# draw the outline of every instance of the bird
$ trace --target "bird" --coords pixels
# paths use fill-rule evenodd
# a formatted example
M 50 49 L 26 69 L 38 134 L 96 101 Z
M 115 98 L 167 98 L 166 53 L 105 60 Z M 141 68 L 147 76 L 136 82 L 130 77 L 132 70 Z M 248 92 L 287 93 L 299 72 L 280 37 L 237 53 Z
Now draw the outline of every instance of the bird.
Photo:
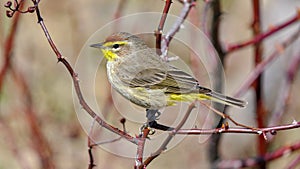
M 116 32 L 107 37 L 104 42 L 92 44 L 91 47 L 99 48 L 107 60 L 106 66 L 108 79 L 113 88 L 125 98 L 135 104 L 148 110 L 157 110 L 169 106 L 173 106 L 180 102 L 192 102 L 195 100 L 209 100 L 226 105 L 238 107 L 246 107 L 247 102 L 242 100 L 221 94 L 199 84 L 198 80 L 191 74 L 172 65 L 157 54 L 156 51 L 147 46 L 143 39 L 135 35 L 125 32 Z

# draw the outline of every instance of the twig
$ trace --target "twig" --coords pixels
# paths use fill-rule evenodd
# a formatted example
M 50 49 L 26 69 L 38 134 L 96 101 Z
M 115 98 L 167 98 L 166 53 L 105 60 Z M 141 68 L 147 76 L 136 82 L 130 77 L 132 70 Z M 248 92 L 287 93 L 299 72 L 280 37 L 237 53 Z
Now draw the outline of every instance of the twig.
M 161 18 L 159 24 L 158 28 L 155 32 L 156 40 L 156 51 L 158 55 L 159 55 L 163 54 L 161 52 L 161 46 L 162 36 L 163 30 L 167 16 L 169 10 L 172 2 L 172 0 L 166 0 L 165 3 L 165 4 Z
M 223 81 L 224 79 L 223 74 L 219 66 L 223 66 L 224 68 L 224 62 L 225 54 L 222 48 L 220 41 L 220 24 L 222 12 L 221 9 L 221 2 L 218 0 L 213 0 L 210 2 L 212 9 L 212 18 L 211 22 L 210 39 L 212 43 L 218 54 L 219 58 L 221 61 L 222 65 L 219 65 L 215 66 L 215 72 L 214 77 L 218 77 L 215 82 L 213 88 L 218 92 L 222 92 L 223 85 Z M 211 136 L 208 149 L 209 162 L 212 164 L 219 159 L 220 152 L 219 151 L 219 145 L 222 135 L 218 134 L 216 134 Z M 224 118 L 221 118 L 218 123 L 216 127 L 217 128 L 218 128 L 222 126 L 224 122 Z M 222 111 L 223 107 L 219 104 L 214 104 L 217 109 Z M 216 116 L 215 118 L 215 122 L 217 120 Z
M 2 135 L 2 138 L 5 139 L 5 140 L 8 145 L 8 147 L 14 156 L 14 158 L 19 164 L 22 169 L 30 169 L 29 161 L 26 158 L 22 157 L 22 151 L 19 147 L 17 143 L 17 139 L 14 134 L 11 127 L 6 123 L 6 121 L 1 118 L 0 119 L 0 127 Z
M 57 48 L 50 35 L 41 15 L 39 9 L 38 4 L 35 0 L 33 1 L 35 5 L 38 22 L 44 32 L 49 44 L 55 53 L 59 63 L 60 62 L 66 67 L 70 74 L 72 78 L 75 90 L 80 104 L 83 108 L 91 117 L 97 121 L 97 123 L 110 131 L 118 135 L 135 144 L 137 144 L 137 142 L 135 138 L 130 135 L 119 129 L 114 127 L 106 122 L 91 109 L 84 99 L 80 88 L 78 75 L 77 74 L 69 63 L 62 55 Z
M 213 1 L 209 0 L 206 0 L 205 2 L 203 11 L 202 16 L 201 26 L 206 36 L 210 38 L 208 39 L 211 39 L 210 33 L 208 29 L 207 23 L 207 19 L 209 12 L 210 6 L 211 8 L 211 2 Z
M 0 71 L 0 91 L 1 91 L 3 84 L 4 79 L 6 74 L 9 67 L 12 54 L 13 47 L 15 39 L 15 37 L 19 21 L 20 15 L 20 14 L 18 11 L 15 15 L 15 16 L 12 21 L 11 28 L 10 26 L 10 31 L 5 41 L 4 46 L 4 51 L 3 55 L 4 59 L 3 60 L 3 64 Z M 24 2 L 23 4 L 22 2 L 18 8 L 21 10 L 22 10 L 24 6 Z
M 144 161 L 144 167 L 146 167 L 156 158 L 165 150 L 166 150 L 167 146 L 173 137 L 175 136 L 185 123 L 190 115 L 190 114 L 195 107 L 195 102 L 191 103 L 193 104 L 190 104 L 185 114 L 185 115 L 181 121 L 175 128 L 175 129 L 170 132 L 169 135 L 158 149 L 149 157 Z M 142 169 L 141 166 L 140 169 Z
M 99 142 L 95 143 L 94 142 L 91 137 L 92 135 L 93 128 L 95 124 L 96 120 L 94 119 L 91 124 L 88 135 L 88 151 L 90 162 L 88 166 L 88 169 L 91 169 L 95 167 L 96 166 L 94 162 L 94 159 L 92 151 L 94 147 L 95 146 L 99 145 L 104 144 L 112 143 L 120 140 L 122 137 L 119 137 L 115 139 L 104 141 Z M 123 117 L 120 121 L 121 125 L 122 123 L 123 131 L 126 132 L 126 128 L 125 125 L 126 119 L 124 118 Z
M 147 138 L 150 131 L 150 129 L 149 128 L 145 128 L 144 127 L 143 132 L 140 138 L 138 138 L 137 153 L 135 163 L 135 167 L 133 167 L 137 169 L 140 168 L 145 168 L 144 164 L 143 163 L 143 157 L 144 149 L 146 138 Z
M 230 133 L 238 133 L 253 134 L 257 134 L 259 135 L 269 133 L 273 135 L 277 134 L 277 131 L 287 130 L 291 129 L 300 128 L 300 122 L 293 122 L 292 124 L 282 125 L 278 126 L 261 128 L 257 128 L 254 130 L 249 128 L 245 128 L 227 127 L 223 127 L 212 129 L 182 129 L 178 130 L 176 134 L 191 135 L 204 135 L 211 134 Z
M 255 91 L 256 109 L 255 114 L 256 112 L 256 116 L 257 128 L 261 128 L 265 126 L 264 121 L 266 116 L 266 112 L 264 107 L 263 104 L 263 93 L 262 78 L 262 74 L 260 74 L 254 82 L 253 85 Z M 253 0 L 252 3 L 253 14 L 253 18 L 252 29 L 254 36 L 257 36 L 261 34 L 260 7 L 260 0 Z M 261 63 L 262 59 L 263 48 L 261 44 L 262 44 L 262 40 L 261 40 L 254 44 L 254 62 L 256 66 L 260 63 Z M 259 155 L 261 155 L 265 154 L 267 146 L 265 139 L 264 140 L 265 134 L 264 137 L 258 137 L 257 140 L 257 148 Z M 263 163 L 260 167 L 261 169 L 266 168 L 264 164 Z
M 298 155 L 295 159 L 290 162 L 289 163 L 287 167 L 285 168 L 290 169 L 295 169 L 298 165 L 299 167 L 300 159 L 300 155 Z
M 19 86 L 24 97 L 25 106 L 24 108 L 25 116 L 29 126 L 30 127 L 32 144 L 40 159 L 42 167 L 40 168 L 51 169 L 55 168 L 54 164 L 52 151 L 50 146 L 42 132 L 40 126 L 38 122 L 39 121 L 35 111 L 34 108 L 32 101 L 32 96 L 28 85 L 24 77 L 25 76 L 21 74 L 21 72 L 16 71 L 16 68 L 12 68 L 14 69 L 11 69 L 12 75 L 14 79 Z
M 238 126 L 254 130 L 256 130 L 258 129 L 250 126 L 249 126 L 239 123 L 233 119 L 228 115 L 219 111 L 216 109 L 212 107 L 206 103 L 202 101 L 199 101 L 200 103 L 206 107 L 211 110 L 215 113 L 220 116 L 224 119 L 228 119 L 229 120 L 237 126 Z
M 169 45 L 171 41 L 175 35 L 180 29 L 182 27 L 183 23 L 187 17 L 191 9 L 195 4 L 195 0 L 183 0 L 183 7 L 178 18 L 175 23 L 174 23 L 172 27 L 163 38 L 162 41 L 161 49 L 162 57 L 163 58 L 167 61 L 168 60 L 167 55 Z
M 241 86 L 234 94 L 235 97 L 239 97 L 246 92 L 255 80 L 267 67 L 272 61 L 280 56 L 287 47 L 298 39 L 300 35 L 300 27 L 297 31 L 286 40 L 279 44 L 280 48 L 281 49 L 276 48 L 271 55 L 264 60 L 260 63 L 252 70 L 248 76 L 248 77 Z
M 285 22 L 277 26 L 271 28 L 267 31 L 263 33 L 261 33 L 257 35 L 253 38 L 244 42 L 237 44 L 228 45 L 226 52 L 227 53 L 229 53 L 250 45 L 252 45 L 261 42 L 265 39 L 269 37 L 275 33 L 287 27 L 288 26 L 292 25 L 294 23 L 298 22 L 300 18 L 300 9 L 298 9 L 297 12 L 297 14 L 293 17 Z
M 292 145 L 280 148 L 279 149 L 269 153 L 264 154 L 266 155 L 250 158 L 245 159 L 229 160 L 223 160 L 217 163 L 215 167 L 220 169 L 235 168 L 252 167 L 257 166 L 264 163 L 274 160 L 291 153 L 300 149 L 300 142 L 298 142 Z
M 296 55 L 298 56 L 294 56 L 291 60 L 290 63 L 286 72 L 285 78 L 281 86 L 281 89 L 279 93 L 279 96 L 276 103 L 276 107 L 274 112 L 271 117 L 269 121 L 268 126 L 273 126 L 278 125 L 288 105 L 289 100 L 291 92 L 291 84 L 292 86 L 296 73 L 297 75 L 297 70 L 299 70 L 300 62 L 300 55 Z M 268 137 L 269 140 L 275 138 L 271 135 L 272 136 Z

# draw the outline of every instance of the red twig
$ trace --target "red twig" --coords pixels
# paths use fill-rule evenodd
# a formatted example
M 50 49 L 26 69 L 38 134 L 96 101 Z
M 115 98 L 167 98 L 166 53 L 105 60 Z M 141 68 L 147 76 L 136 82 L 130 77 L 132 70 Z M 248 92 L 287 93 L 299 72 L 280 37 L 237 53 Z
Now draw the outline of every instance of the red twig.
M 4 46 L 4 51 L 3 55 L 4 59 L 3 60 L 3 64 L 0 71 L 0 91 L 1 91 L 3 84 L 4 79 L 6 74 L 9 67 L 12 54 L 13 47 L 15 39 L 15 37 L 17 30 L 18 25 L 20 16 L 20 14 L 21 13 L 17 12 L 14 17 L 12 21 L 12 25 L 11 26 L 10 31 L 5 41 Z M 19 7 L 20 10 L 22 10 L 24 5 L 24 3 L 21 3 Z
M 53 158 L 52 151 L 49 144 L 46 139 L 41 130 L 39 123 L 38 124 L 39 121 L 33 106 L 31 93 L 28 85 L 24 77 L 25 76 L 20 73 L 22 72 L 18 72 L 14 69 L 11 69 L 12 74 L 14 78 L 14 79 L 19 86 L 21 90 L 24 97 L 25 106 L 24 108 L 25 116 L 31 131 L 31 136 L 32 144 L 40 159 L 42 167 L 40 168 L 51 169 L 55 168 Z
M 245 159 L 229 160 L 223 160 L 219 162 L 216 164 L 216 168 L 222 169 L 233 168 L 234 168 L 253 167 L 270 161 L 275 160 L 281 157 L 298 150 L 300 149 L 300 142 L 298 142 L 292 145 L 280 148 L 279 149 L 269 153 L 264 154 L 266 155 L 250 158 Z
M 264 107 L 263 104 L 263 95 L 262 78 L 262 74 L 260 74 L 255 81 L 254 80 L 253 86 L 255 90 L 256 104 L 256 114 L 257 128 L 261 128 L 265 126 L 264 121 L 266 116 L 266 112 Z M 254 0 L 252 1 L 253 15 L 253 19 L 252 28 L 254 36 L 257 36 L 261 34 L 261 30 L 260 11 L 260 0 Z M 254 60 L 256 67 L 262 60 L 262 54 L 263 50 L 261 44 L 262 44 L 262 40 L 261 40 L 254 44 Z M 257 148 L 259 154 L 261 155 L 265 154 L 267 145 L 265 140 L 264 137 L 257 137 L 258 141 Z M 263 166 L 261 166 L 261 168 L 266 168 Z
M 133 167 L 137 169 L 140 168 L 145 168 L 145 167 L 143 163 L 143 157 L 145 142 L 148 135 L 150 131 L 150 129 L 149 128 L 145 128 L 143 131 L 142 135 L 139 139 L 138 137 L 137 153 L 135 163 L 135 167 Z
M 300 155 L 298 155 L 295 159 L 290 162 L 286 168 L 287 169 L 295 169 L 298 165 L 299 167 L 300 159 Z
M 11 127 L 6 124 L 8 123 L 1 118 L 0 119 L 0 126 L 2 137 L 1 139 L 5 139 L 5 140 L 8 145 L 8 147 L 11 151 L 14 156 L 14 157 L 18 162 L 21 168 L 24 169 L 30 169 L 29 161 L 25 159 L 22 155 L 22 152 L 17 143 L 17 139 L 15 136 L 13 131 Z
M 172 0 L 166 0 L 165 3 L 165 4 L 161 18 L 159 24 L 158 28 L 155 32 L 156 40 L 156 49 L 158 50 L 156 50 L 158 55 L 159 55 L 163 54 L 161 52 L 161 42 L 163 30 L 167 16 L 168 13 L 172 2 Z
M 297 12 L 297 14 L 293 17 L 285 22 L 277 26 L 275 26 L 271 28 L 267 31 L 263 33 L 257 34 L 255 37 L 251 39 L 241 43 L 228 45 L 226 52 L 229 53 L 237 50 L 247 46 L 262 42 L 265 39 L 269 37 L 275 33 L 287 27 L 288 26 L 292 25 L 294 23 L 298 22 L 298 21 L 300 18 L 300 9 L 298 9 Z

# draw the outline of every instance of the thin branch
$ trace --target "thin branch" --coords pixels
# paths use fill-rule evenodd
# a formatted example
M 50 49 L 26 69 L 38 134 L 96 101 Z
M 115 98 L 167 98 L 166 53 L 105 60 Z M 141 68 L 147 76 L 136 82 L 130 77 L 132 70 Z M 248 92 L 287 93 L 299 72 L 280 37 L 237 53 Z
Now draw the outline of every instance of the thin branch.
M 26 119 L 30 128 L 32 145 L 33 145 L 34 149 L 37 153 L 40 160 L 42 167 L 40 168 L 51 169 L 55 168 L 53 158 L 52 150 L 46 138 L 41 130 L 40 124 L 38 123 L 39 121 L 35 111 L 32 99 L 32 96 L 28 85 L 24 77 L 20 71 L 16 71 L 15 68 L 11 69 L 12 75 L 14 79 L 19 86 L 24 97 L 25 106 L 24 109 Z
M 1 90 L 3 85 L 4 79 L 9 67 L 12 55 L 12 51 L 14 46 L 15 38 L 17 30 L 18 24 L 19 24 L 20 14 L 18 11 L 15 15 L 15 16 L 12 21 L 12 23 L 10 27 L 10 31 L 5 41 L 4 46 L 4 51 L 3 55 L 4 59 L 3 60 L 3 64 L 0 71 L 0 92 Z M 21 3 L 19 7 L 19 9 L 23 10 L 24 3 Z
M 185 123 L 190 115 L 190 114 L 195 107 L 195 102 L 191 103 L 193 104 L 190 104 L 185 114 L 185 115 L 181 121 L 175 128 L 175 129 L 170 132 L 169 131 L 169 135 L 158 149 L 149 157 L 144 161 L 144 167 L 146 167 L 156 158 L 165 150 L 167 149 L 167 146 L 173 137 L 175 136 Z M 142 169 L 142 167 L 139 168 Z
M 216 168 L 223 169 L 232 168 L 236 168 L 253 167 L 257 166 L 261 164 L 275 160 L 286 155 L 295 151 L 298 151 L 300 148 L 300 142 L 298 142 L 292 145 L 280 148 L 279 149 L 269 153 L 264 154 L 266 155 L 250 158 L 245 159 L 229 160 L 223 160 L 219 162 L 216 164 Z
M 159 24 L 158 28 L 155 32 L 156 40 L 156 49 L 157 49 L 156 51 L 158 55 L 159 55 L 163 54 L 161 52 L 161 43 L 163 30 L 167 16 L 168 13 L 172 2 L 172 0 L 166 0 L 165 3 L 165 4 L 161 18 Z
M 295 169 L 298 165 L 299 167 L 300 161 L 300 155 L 298 155 L 295 159 L 290 162 L 289 163 L 287 167 L 285 168 L 288 169 Z
M 195 0 L 183 0 L 183 7 L 178 18 L 175 23 L 174 23 L 172 27 L 163 38 L 162 41 L 161 49 L 162 57 L 163 58 L 167 61 L 168 60 L 167 55 L 168 48 L 171 41 L 177 32 L 179 31 L 188 15 L 191 9 L 195 4 Z
M 6 148 L 8 148 L 9 148 L 13 155 L 15 160 L 19 162 L 20 168 L 25 169 L 30 169 L 30 163 L 27 159 L 22 156 L 21 147 L 20 149 L 17 143 L 17 139 L 18 140 L 15 136 L 13 130 L 12 132 L 12 128 L 6 123 L 6 121 L 0 118 L 0 127 L 2 135 L 2 138 L 0 139 L 5 139 L 6 144 L 7 142 Z M 8 144 L 8 147 L 7 146 Z
M 277 134 L 277 131 L 288 130 L 293 129 L 300 128 L 300 122 L 294 122 L 291 124 L 283 125 L 271 127 L 259 128 L 253 129 L 247 128 L 227 127 L 223 127 L 212 129 L 182 129 L 178 130 L 176 134 L 191 135 L 208 135 L 212 134 L 229 133 L 238 133 L 253 134 L 257 134 L 259 135 L 269 133 L 273 135 Z
M 212 13 L 210 36 L 209 36 L 212 43 L 221 61 L 222 65 L 219 65 L 215 66 L 215 70 L 214 77 L 217 77 L 213 87 L 217 92 L 222 92 L 224 79 L 224 76 L 220 67 L 224 67 L 224 62 L 225 54 L 222 48 L 220 38 L 220 26 L 221 22 L 222 10 L 221 1 L 217 0 L 211 0 L 210 4 L 212 8 Z M 208 149 L 207 151 L 208 153 L 209 162 L 212 164 L 220 158 L 220 156 L 219 147 L 222 136 L 223 135 L 217 134 L 211 136 Z M 224 118 L 221 118 L 216 126 L 216 128 L 222 127 L 224 123 Z M 215 104 L 215 108 L 222 111 L 223 107 L 219 104 Z M 215 118 L 216 123 L 218 119 L 215 116 Z
M 286 40 L 281 43 L 282 44 L 277 45 L 281 47 L 276 48 L 272 54 L 260 63 L 252 70 L 248 76 L 248 77 L 241 86 L 234 94 L 235 97 L 239 97 L 246 92 L 257 78 L 267 67 L 272 61 L 280 56 L 286 48 L 287 48 L 294 42 L 299 38 L 300 34 L 300 27 L 297 31 Z
M 238 126 L 254 130 L 256 130 L 258 129 L 250 126 L 249 126 L 239 123 L 232 118 L 228 115 L 219 111 L 216 109 L 212 107 L 206 103 L 202 101 L 199 102 L 206 107 L 211 110 L 215 113 L 220 116 L 224 119 L 228 119 L 229 120 L 237 126 Z
M 255 91 L 256 109 L 255 114 L 256 112 L 256 116 L 257 128 L 261 128 L 265 126 L 264 121 L 266 116 L 266 112 L 263 103 L 263 93 L 262 78 L 262 74 L 260 74 L 254 82 L 253 85 Z M 260 0 L 253 0 L 252 2 L 253 16 L 252 31 L 255 37 L 261 34 L 261 24 L 260 17 L 261 19 L 260 10 Z M 262 44 L 262 40 L 261 40 L 254 44 L 254 62 L 256 67 L 260 62 L 261 64 L 262 58 L 263 48 L 261 44 Z M 264 137 L 258 137 L 257 140 L 257 150 L 260 155 L 261 155 L 265 154 L 267 146 L 265 139 L 264 140 L 265 134 Z M 265 168 L 265 165 L 262 164 L 263 165 L 259 167 L 261 168 Z
M 206 0 L 204 6 L 203 12 L 202 15 L 201 26 L 203 30 L 203 31 L 207 37 L 209 37 L 210 40 L 211 38 L 210 33 L 208 29 L 207 23 L 207 19 L 209 12 L 210 6 L 211 8 L 211 2 L 213 1 L 209 0 Z
M 298 9 L 296 15 L 285 22 L 279 25 L 275 26 L 271 28 L 267 31 L 263 33 L 257 35 L 251 39 L 241 43 L 228 45 L 226 52 L 227 53 L 229 53 L 243 48 L 247 46 L 262 42 L 265 39 L 269 37 L 275 33 L 276 33 L 281 30 L 299 21 L 300 17 L 300 9 Z
M 59 62 L 60 62 L 66 67 L 70 74 L 72 78 L 75 90 L 80 104 L 83 108 L 91 117 L 97 121 L 97 123 L 110 131 L 118 135 L 135 144 L 137 144 L 137 142 L 135 138 L 121 130 L 107 123 L 99 116 L 94 112 L 86 102 L 83 97 L 79 83 L 79 79 L 77 74 L 69 63 L 62 55 L 57 48 L 50 35 L 41 15 L 39 9 L 37 1 L 33 1 L 36 7 L 36 12 L 38 20 L 38 22 L 40 25 L 45 34 L 47 40 L 52 49 L 55 53 Z
M 296 76 L 300 66 L 300 55 L 297 55 L 292 58 L 290 62 L 287 70 L 284 77 L 286 77 L 285 78 L 282 84 L 278 99 L 277 98 L 276 106 L 275 110 L 270 119 L 269 122 L 268 126 L 273 126 L 278 125 L 282 117 L 288 106 L 289 100 L 291 93 L 291 87 L 294 81 L 295 76 Z M 271 135 L 272 136 L 268 137 L 269 140 L 275 138 Z
M 145 168 L 144 164 L 143 163 L 143 157 L 144 149 L 146 138 L 147 138 L 150 131 L 150 129 L 148 128 L 144 128 L 141 137 L 138 139 L 137 152 L 135 163 L 135 164 L 134 168 L 138 169 L 139 168 Z

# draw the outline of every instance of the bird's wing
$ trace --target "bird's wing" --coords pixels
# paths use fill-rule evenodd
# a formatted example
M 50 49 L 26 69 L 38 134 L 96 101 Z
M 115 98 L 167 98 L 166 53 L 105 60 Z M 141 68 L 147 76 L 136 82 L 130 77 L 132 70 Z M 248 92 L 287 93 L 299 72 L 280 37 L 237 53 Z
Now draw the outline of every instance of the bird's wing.
M 118 63 L 117 67 L 119 68 L 114 71 L 116 75 L 120 80 L 122 82 L 127 85 L 131 87 L 148 87 L 153 85 L 158 84 L 165 80 L 167 76 L 168 64 L 165 62 L 151 50 L 150 49 L 148 50 L 142 50 L 130 55 L 130 57 L 125 57 Z M 148 56 L 146 57 L 141 57 L 143 56 Z
M 134 77 L 127 79 L 123 78 L 122 81 L 129 85 L 131 87 L 145 87 L 149 88 L 151 86 L 156 85 L 160 83 L 165 80 L 167 75 L 165 70 L 157 68 L 147 68 L 149 69 L 142 70 L 138 72 L 134 75 Z
M 189 74 L 175 67 L 171 66 L 169 66 L 167 70 L 162 68 L 150 68 L 142 70 L 137 73 L 129 78 L 125 78 L 121 76 L 121 80 L 125 83 L 131 87 L 145 87 L 151 89 L 162 89 L 167 93 L 174 93 L 178 94 L 189 93 L 207 93 L 211 92 L 211 90 L 200 86 L 199 85 L 197 80 Z
M 165 93 L 176 93 L 180 94 L 187 93 L 207 93 L 211 92 L 211 90 L 200 86 L 199 85 L 198 81 L 192 76 L 189 74 L 175 67 L 171 66 L 169 66 L 169 70 L 168 68 L 166 79 L 159 83 L 151 87 L 165 87 L 166 89 Z

